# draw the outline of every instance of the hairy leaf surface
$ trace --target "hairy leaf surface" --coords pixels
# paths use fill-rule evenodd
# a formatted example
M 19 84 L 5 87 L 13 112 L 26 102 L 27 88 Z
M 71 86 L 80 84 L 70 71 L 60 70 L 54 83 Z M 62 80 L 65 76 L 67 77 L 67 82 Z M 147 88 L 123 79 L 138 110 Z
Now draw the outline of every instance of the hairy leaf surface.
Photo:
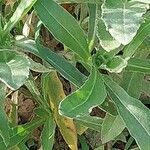
M 148 5 L 146 4 L 135 2 L 123 0 L 116 0 L 114 3 L 114 0 L 105 0 L 105 1 L 102 7 L 102 18 L 107 28 L 110 33 L 116 40 L 124 45 L 126 45 L 131 42 L 134 37 L 136 34 L 138 29 L 139 29 L 141 21 L 142 21 L 142 15 L 145 14 L 147 9 L 148 9 Z

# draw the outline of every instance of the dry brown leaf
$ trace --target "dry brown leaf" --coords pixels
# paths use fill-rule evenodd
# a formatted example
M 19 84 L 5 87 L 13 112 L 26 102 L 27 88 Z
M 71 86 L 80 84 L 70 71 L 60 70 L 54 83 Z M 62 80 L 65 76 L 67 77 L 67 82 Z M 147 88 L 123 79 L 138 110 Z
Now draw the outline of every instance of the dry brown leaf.
M 76 129 L 74 124 L 73 119 L 71 119 L 61 116 L 58 112 L 58 106 L 61 101 L 66 97 L 65 93 L 64 93 L 62 84 L 59 79 L 56 72 L 54 71 L 49 74 L 49 79 L 47 84 L 49 84 L 48 88 L 48 92 L 47 90 L 50 99 L 50 103 L 56 123 L 58 126 L 60 131 L 63 136 L 64 139 L 70 148 L 72 150 L 77 150 L 77 136 Z

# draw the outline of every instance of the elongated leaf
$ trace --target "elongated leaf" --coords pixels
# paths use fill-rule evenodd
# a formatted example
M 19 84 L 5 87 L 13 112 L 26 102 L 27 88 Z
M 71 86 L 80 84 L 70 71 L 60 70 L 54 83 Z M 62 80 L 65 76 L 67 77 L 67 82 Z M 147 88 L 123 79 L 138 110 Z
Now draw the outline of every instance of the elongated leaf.
M 95 68 L 93 68 L 91 74 L 88 79 L 83 86 L 82 85 L 79 89 L 68 96 L 60 103 L 59 110 L 60 114 L 61 114 L 68 117 L 73 118 L 77 118 L 84 115 L 89 114 L 87 113 L 91 112 L 91 111 L 94 106 L 98 106 L 98 105 L 102 104 L 106 97 L 106 93 L 104 84 L 103 83 L 102 76 L 97 72 Z
M 25 80 L 28 78 L 29 72 L 29 62 L 27 58 L 27 57 L 24 56 L 15 52 L 9 51 L 1 51 L 0 54 L 0 80 L 6 84 L 9 87 L 14 90 L 15 89 L 17 89 L 24 84 Z
M 26 16 L 26 14 L 31 8 L 37 0 L 21 0 L 20 4 L 19 5 L 13 15 L 9 20 L 9 22 L 5 25 L 4 30 L 5 34 L 7 34 L 14 26 L 20 19 L 24 17 L 25 14 Z
M 10 139 L 10 144 L 9 142 L 8 148 L 12 147 L 13 146 L 18 144 L 29 135 L 31 134 L 31 130 L 32 131 L 36 128 L 43 124 L 43 123 L 45 120 L 44 118 L 40 119 L 42 118 L 36 118 L 36 119 L 24 125 L 20 125 L 14 128 L 13 131 L 14 132 Z
M 21 150 L 29 150 L 25 144 L 26 143 L 20 143 L 19 145 L 18 143 L 18 148 Z
M 150 110 L 146 107 L 138 100 L 129 96 L 121 87 L 109 78 L 106 75 L 104 78 L 108 89 L 109 93 L 113 100 L 116 104 L 120 115 L 124 121 L 128 129 L 131 134 L 135 139 L 141 150 L 149 150 L 150 144 L 150 117 L 149 119 L 150 114 Z
M 110 33 L 116 40 L 124 45 L 126 45 L 131 42 L 133 38 L 136 34 L 138 29 L 139 29 L 142 18 L 142 15 L 145 14 L 147 9 L 148 9 L 148 5 L 146 4 L 135 2 L 123 0 L 116 0 L 114 4 L 114 1 L 112 0 L 105 0 L 105 1 L 102 7 L 102 18 L 105 23 L 106 26 Z
M 149 20 L 145 20 L 145 23 L 143 23 L 138 31 L 137 35 L 135 36 L 131 43 L 124 48 L 124 54 L 123 54 L 125 58 L 129 58 L 133 56 L 132 55 L 136 52 L 137 49 L 142 43 L 147 36 L 150 35 L 150 29 L 149 31 L 150 26 L 150 22 Z
M 48 104 L 47 102 L 46 104 L 46 102 L 42 95 L 39 91 L 36 85 L 36 83 L 31 75 L 29 78 L 25 83 L 25 85 L 31 93 L 33 97 L 39 105 L 43 107 L 44 108 L 46 108 Z
M 128 61 L 128 65 L 127 65 L 126 69 L 131 71 L 140 72 L 146 74 L 150 74 L 150 60 L 148 59 L 143 59 L 133 58 Z
M 30 58 L 28 58 L 28 59 L 30 63 L 30 69 L 33 71 L 43 73 L 49 72 L 53 69 L 51 67 L 51 69 L 46 67 L 40 63 L 35 62 L 35 61 Z
M 86 115 L 87 116 L 78 117 L 76 121 L 76 122 L 81 124 L 82 125 L 94 130 L 98 131 L 99 133 L 101 130 L 101 126 L 103 122 L 103 119 L 102 119 L 98 117 Z
M 69 80 L 74 84 L 78 86 L 81 86 L 84 82 L 86 78 L 86 77 L 77 70 L 74 66 L 69 63 L 63 58 L 54 53 L 54 52 L 48 50 L 50 49 L 45 48 L 41 45 L 37 45 L 38 51 L 41 57 L 46 61 L 56 68 L 63 76 Z
M 82 30 L 79 26 L 77 22 L 71 15 L 55 2 L 51 0 L 52 1 L 46 0 L 38 0 L 36 4 L 35 3 L 35 8 L 38 15 L 44 24 L 52 33 L 57 39 L 68 47 L 81 57 L 83 60 L 87 61 L 90 56 L 90 55 L 86 38 Z M 47 14 L 47 17 L 45 17 L 45 14 Z
M 42 119 L 40 118 L 36 118 L 36 119 L 26 124 L 17 126 L 18 127 L 14 127 L 14 128 L 9 130 L 10 133 L 12 134 L 10 138 L 10 141 L 7 147 L 5 145 L 1 138 L 0 139 L 0 148 L 3 148 L 3 150 L 7 150 L 18 144 L 24 140 L 27 136 L 31 134 L 31 131 L 36 128 L 43 124 L 44 120 L 45 121 L 42 117 Z
M 10 137 L 9 132 L 9 128 L 8 121 L 4 108 L 5 108 L 4 106 L 5 102 L 4 104 L 5 100 L 6 90 L 6 86 L 2 83 L 0 81 L 0 122 L 1 120 L 0 129 L 0 135 L 1 135 L 3 139 L 5 144 L 7 145 L 9 142 Z
M 139 98 L 141 94 L 142 88 L 142 84 L 144 75 L 140 73 L 128 71 L 125 71 L 123 77 L 123 79 L 122 86 L 127 93 L 131 96 L 135 98 L 139 99 Z
M 102 143 L 106 143 L 112 140 L 118 136 L 124 129 L 126 127 L 122 119 L 119 115 L 117 116 L 112 116 L 108 114 L 107 114 L 104 119 L 104 121 L 102 125 L 101 138 L 102 136 Z
M 82 150 L 89 150 L 89 147 L 84 136 L 81 135 L 79 138 L 79 142 L 80 140 Z
M 32 53 L 43 59 L 53 66 L 57 71 L 67 79 L 77 86 L 81 87 L 80 86 L 86 81 L 86 77 L 81 73 L 71 64 L 62 57 L 61 57 L 47 48 L 46 48 L 39 44 L 36 45 L 34 41 L 32 40 L 19 40 L 21 41 L 16 41 L 16 45 L 22 48 L 23 48 L 24 51 Z
M 142 91 L 142 84 L 144 80 L 143 80 L 144 78 L 144 74 L 139 72 L 127 71 L 128 70 L 124 71 L 123 77 L 122 86 L 129 95 L 135 98 L 139 99 Z M 143 42 L 141 46 L 139 47 L 134 55 L 135 58 L 137 58 L 137 57 L 142 59 L 146 59 L 150 52 L 149 49 L 149 45 L 146 44 L 148 43 Z
M 97 16 L 98 6 L 94 4 L 88 4 L 89 10 L 89 22 L 88 27 L 89 25 L 88 32 L 88 36 L 89 50 L 91 51 L 93 49 L 94 41 L 95 43 L 96 32 Z
M 49 101 L 53 115 L 57 125 L 58 126 L 61 133 L 64 139 L 70 148 L 70 149 L 75 150 L 77 150 L 77 135 L 76 131 L 75 126 L 72 119 L 69 119 L 65 117 L 62 117 L 58 112 L 58 106 L 61 101 L 65 98 L 65 94 L 63 90 L 63 87 L 58 77 L 56 72 L 55 71 L 46 75 L 45 78 L 47 78 L 47 80 L 42 80 L 47 82 L 44 83 L 43 91 L 44 90 L 45 90 L 47 95 L 48 95 Z
M 44 125 L 44 127 L 42 133 L 42 138 L 41 136 L 42 142 L 42 146 L 43 150 L 52 150 L 54 142 L 55 128 L 56 126 L 54 121 L 52 117 L 53 116 L 49 116 L 49 118 L 47 118 L 47 120 Z

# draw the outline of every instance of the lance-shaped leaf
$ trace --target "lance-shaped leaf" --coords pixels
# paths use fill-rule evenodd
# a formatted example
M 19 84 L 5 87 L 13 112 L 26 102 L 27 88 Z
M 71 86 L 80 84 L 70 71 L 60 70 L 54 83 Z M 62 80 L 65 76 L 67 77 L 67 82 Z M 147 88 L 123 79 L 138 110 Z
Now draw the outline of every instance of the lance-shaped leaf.
M 9 132 L 9 125 L 7 124 L 9 124 L 4 108 L 5 108 L 4 104 L 5 104 L 6 87 L 5 84 L 0 82 L 0 122 L 1 120 L 0 129 L 0 135 L 3 139 L 4 143 L 7 145 L 9 142 L 9 137 L 10 139 Z
M 141 94 L 143 85 L 142 84 L 144 80 L 143 81 L 144 77 L 144 74 L 137 71 L 134 71 L 130 70 L 132 71 L 128 70 L 130 71 L 125 70 L 123 76 L 122 84 L 121 84 L 125 91 L 131 96 L 135 98 L 139 99 Z M 146 59 L 150 52 L 149 49 L 149 45 L 147 45 L 147 44 L 143 42 L 143 44 L 137 49 L 137 53 L 133 56 L 136 58 L 138 57 L 139 58 L 146 60 Z M 139 65 L 141 64 L 140 62 Z M 130 60 L 129 61 L 130 63 Z
M 124 51 L 124 55 L 123 53 L 124 57 L 130 58 L 131 56 L 132 58 L 132 56 L 136 51 L 138 48 L 142 43 L 149 34 L 150 36 L 150 29 L 149 31 L 150 25 L 150 20 L 145 20 L 145 22 L 143 23 L 138 31 L 137 35 L 136 35 L 129 45 L 125 46 Z
M 88 31 L 88 36 L 89 50 L 91 51 L 93 48 L 95 41 L 96 35 L 96 31 L 97 17 L 98 6 L 93 4 L 88 4 L 89 12 L 89 16 Z
M 58 107 L 60 102 L 65 98 L 65 94 L 63 90 L 63 87 L 58 77 L 56 72 L 54 71 L 50 73 L 45 75 L 43 78 L 43 90 L 45 90 L 45 94 L 47 94 L 53 115 L 57 125 L 58 126 L 61 133 L 64 139 L 70 148 L 70 149 L 75 150 L 77 150 L 77 136 L 76 129 L 74 124 L 73 119 L 69 119 L 60 115 L 58 112 Z
M 51 0 L 52 1 L 46 0 L 38 0 L 35 5 L 35 8 L 38 15 L 44 24 L 57 39 L 68 47 L 81 57 L 83 60 L 87 61 L 90 56 L 90 55 L 87 42 L 86 37 L 83 31 L 77 22 L 68 12 L 55 2 Z M 47 17 L 45 17 L 45 14 L 47 14 Z
M 78 117 L 76 121 L 78 123 L 81 125 L 85 126 L 91 129 L 95 130 L 99 132 L 101 131 L 101 126 L 103 122 L 103 121 L 104 120 L 99 117 L 98 117 L 87 115 L 79 117 Z
M 26 14 L 31 8 L 37 0 L 21 0 L 21 1 L 19 5 L 13 15 L 9 20 L 7 24 L 5 25 L 4 30 L 5 33 L 9 32 L 20 19 L 24 17 L 25 14 L 26 16 Z
M 127 93 L 131 96 L 135 98 L 139 99 L 139 98 L 141 94 L 142 89 L 142 85 L 144 74 L 143 74 L 136 72 L 128 71 L 124 71 L 123 77 L 122 86 Z
M 42 133 L 41 140 L 42 138 L 42 146 L 43 150 L 52 150 L 54 141 L 55 129 L 56 126 L 54 121 L 52 117 L 53 116 L 49 116 L 46 121 L 44 125 L 44 127 Z
M 93 107 L 97 106 L 101 104 L 102 104 L 106 97 L 106 93 L 104 84 L 102 78 L 101 74 L 97 72 L 98 71 L 94 68 L 93 67 L 91 74 L 88 79 L 83 86 L 82 85 L 79 89 L 68 96 L 61 102 L 59 108 L 60 114 L 61 114 L 68 117 L 73 118 L 77 118 L 86 114 L 90 113 Z
M 146 4 L 135 2 L 123 0 L 116 0 L 114 4 L 114 0 L 105 0 L 105 1 L 102 7 L 102 18 L 107 28 L 110 33 L 116 40 L 124 45 L 126 45 L 131 42 L 133 38 L 136 34 L 138 29 L 139 29 L 141 21 L 142 21 L 142 15 L 145 14 L 147 9 L 148 9 L 148 5 Z
M 14 90 L 15 89 L 17 89 L 24 84 L 25 80 L 28 78 L 29 72 L 29 63 L 28 58 L 15 52 L 9 51 L 1 51 L 0 54 L 0 80 L 6 84 L 9 87 Z
M 104 119 L 104 121 L 102 125 L 101 138 L 102 136 L 102 143 L 106 143 L 110 141 L 111 140 L 115 139 L 120 133 L 121 135 L 121 133 L 124 129 L 126 127 L 122 119 L 119 115 L 115 116 L 114 116 L 107 114 Z
M 21 143 L 24 139 L 28 137 L 34 129 L 40 126 L 44 123 L 45 119 L 45 118 L 43 119 L 39 118 L 35 118 L 35 119 L 28 123 L 23 125 L 19 125 L 9 130 L 10 134 L 11 134 L 10 137 L 10 141 L 7 147 L 6 145 L 5 145 L 3 140 L 0 136 L 0 148 L 4 150 L 9 150 L 7 149 L 15 148 L 13 147 Z
M 86 78 L 84 75 L 71 64 L 66 60 L 62 57 L 46 48 L 39 44 L 37 44 L 38 51 L 41 58 L 42 58 L 49 63 L 56 69 L 66 78 L 74 84 L 78 86 L 81 86 L 84 82 Z
M 141 150 L 149 150 L 150 146 L 150 116 L 150 110 L 143 104 L 138 100 L 134 98 L 129 96 L 123 88 L 122 88 L 108 77 L 106 75 L 104 78 L 107 88 L 111 97 L 115 103 L 118 109 L 120 115 L 124 121 L 126 125 L 126 126 L 131 134 L 135 139 Z
M 28 59 L 30 63 L 30 69 L 35 72 L 44 73 L 50 72 L 52 69 L 52 68 L 53 67 L 49 68 L 45 66 L 40 63 L 38 63 L 33 60 L 32 60 L 29 56 Z
M 150 60 L 148 59 L 143 59 L 133 58 L 129 60 L 128 63 L 127 67 L 125 68 L 128 70 L 136 72 L 140 72 L 146 74 L 150 74 Z
M 18 41 L 17 40 L 15 44 L 19 47 L 22 48 L 23 51 L 32 53 L 33 54 L 43 59 L 53 66 L 59 73 L 75 85 L 80 87 L 86 80 L 86 78 L 81 72 L 65 59 L 52 51 L 45 47 L 44 47 L 38 43 L 37 42 L 37 46 L 35 42 L 36 41 L 30 40 L 23 40 L 23 39 Z
M 45 119 L 46 118 L 41 118 L 43 119 L 36 117 L 38 118 L 36 118 L 30 122 L 26 124 L 22 125 L 19 125 L 12 129 L 13 131 L 11 132 L 13 132 L 11 137 L 10 138 L 10 142 L 7 148 L 7 150 L 10 148 L 11 148 L 16 145 L 23 141 L 27 136 L 29 136 L 34 129 L 40 126 L 44 123 Z M 1 147 L 1 143 L 0 141 L 0 145 Z

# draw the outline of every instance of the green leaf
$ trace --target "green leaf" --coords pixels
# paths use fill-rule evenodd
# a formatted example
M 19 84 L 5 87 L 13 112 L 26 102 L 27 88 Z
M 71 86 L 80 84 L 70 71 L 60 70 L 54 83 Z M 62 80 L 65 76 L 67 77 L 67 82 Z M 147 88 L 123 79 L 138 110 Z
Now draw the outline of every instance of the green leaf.
M 60 103 L 59 110 L 60 114 L 61 114 L 68 117 L 73 118 L 77 118 L 84 115 L 89 114 L 87 113 L 91 112 L 92 108 L 101 104 L 105 100 L 106 96 L 105 86 L 104 85 L 101 74 L 98 73 L 96 69 L 97 68 L 93 68 L 91 74 L 88 79 L 84 84 L 84 85 L 79 88 L 79 89 L 68 96 Z
M 31 8 L 37 0 L 26 0 L 28 1 L 24 0 L 21 0 L 20 4 L 19 5 L 13 15 L 9 20 L 8 22 L 4 27 L 4 33 L 7 34 L 15 25 L 18 21 L 22 19 Z
M 124 45 L 126 45 L 131 42 L 134 37 L 136 34 L 138 29 L 139 29 L 141 21 L 142 21 L 142 15 L 145 14 L 148 8 L 148 6 L 149 5 L 136 2 L 129 1 L 123 0 L 116 0 L 114 4 L 114 0 L 105 0 L 104 4 L 102 6 L 102 18 L 106 25 L 107 29 L 110 33 L 116 40 Z
M 97 36 L 100 42 L 100 44 L 102 47 L 104 49 L 109 52 L 110 51 L 119 47 L 121 44 L 114 39 L 111 35 L 106 29 L 106 27 L 104 23 L 100 17 L 100 15 L 97 19 L 98 23 L 97 24 Z
M 104 145 L 100 146 L 94 149 L 95 150 L 104 150 L 104 146 L 102 146 Z
M 79 138 L 79 141 L 81 145 L 82 150 L 89 150 L 89 147 L 84 136 L 81 135 Z
M 30 63 L 30 69 L 33 71 L 41 73 L 44 73 L 52 71 L 52 67 L 51 69 L 46 67 L 40 63 L 35 62 L 35 61 L 28 57 L 28 59 Z
M 15 52 L 9 51 L 1 51 L 0 54 L 0 80 L 3 82 L 9 87 L 13 90 L 17 89 L 23 85 L 25 81 L 28 77 L 29 73 L 29 62 L 26 56 L 20 54 Z
M 124 150 L 128 150 L 131 146 L 134 140 L 134 138 L 132 137 L 130 137 L 126 144 L 124 148 Z
M 42 45 L 38 44 L 37 46 L 39 54 L 40 54 L 41 58 L 42 58 L 53 66 L 57 70 L 66 78 L 74 84 L 78 86 L 81 86 L 85 81 L 86 77 L 81 73 L 72 65 L 65 60 L 65 59 L 61 57 L 57 54 L 51 51 L 47 48 L 43 47 Z
M 76 122 L 81 124 L 82 125 L 94 130 L 95 130 L 99 132 L 101 131 L 101 126 L 103 122 L 103 119 L 102 119 L 98 117 L 87 115 L 83 115 L 85 116 L 78 117 L 76 121 Z
M 149 119 L 150 114 L 150 110 L 145 106 L 138 100 L 134 98 L 129 96 L 124 90 L 123 88 L 122 88 L 108 77 L 106 75 L 104 78 L 107 88 L 111 97 L 115 103 L 118 109 L 120 115 L 124 121 L 128 129 L 131 134 L 135 139 L 141 150 L 149 150 L 150 144 L 150 122 L 150 117 Z
M 110 72 L 120 73 L 127 65 L 127 61 L 121 57 L 120 56 L 116 56 L 112 58 L 112 59 L 108 61 L 106 65 L 106 69 Z
M 93 47 L 95 41 L 96 33 L 96 29 L 97 19 L 96 21 L 97 17 L 97 12 L 98 6 L 94 4 L 88 4 L 89 12 L 89 22 L 88 27 L 89 25 L 88 30 L 88 37 L 89 49 L 90 51 L 94 48 Z
M 116 143 L 117 141 L 121 141 L 125 143 L 127 142 L 126 137 L 126 135 L 124 133 L 123 131 L 120 135 L 115 138 Z
M 124 130 L 125 126 L 125 125 L 122 119 L 119 115 L 115 116 L 110 116 L 112 115 L 107 114 L 104 119 L 102 126 L 101 136 L 102 138 L 102 143 L 106 143 L 112 140 L 114 140 L 114 138 L 115 138 Z
M 142 43 L 147 36 L 150 35 L 150 29 L 149 31 L 150 26 L 150 22 L 149 20 L 145 20 L 145 23 L 143 23 L 138 31 L 137 35 L 135 36 L 131 43 L 124 48 L 124 52 L 123 56 L 126 58 L 128 58 L 132 57 L 132 56 L 136 51 L 138 48 Z
M 41 140 L 42 138 L 42 146 L 43 150 L 52 150 L 54 142 L 55 128 L 56 126 L 54 121 L 52 117 L 53 116 L 49 116 L 49 118 L 47 118 L 47 120 L 44 125 L 44 127 L 42 133 Z
M 106 100 L 100 105 L 98 107 L 107 113 L 113 116 L 117 116 L 118 114 L 117 109 L 113 101 L 110 100 L 106 98 Z
M 38 0 L 36 4 L 35 3 L 35 8 L 38 15 L 44 24 L 52 33 L 57 39 L 68 47 L 81 57 L 84 61 L 88 61 L 90 55 L 86 38 L 83 31 L 80 27 L 76 20 L 64 9 L 55 2 L 51 0 L 52 1 L 46 0 Z M 46 18 L 45 15 L 45 14 L 47 14 Z
M 0 123 L 1 121 L 0 128 L 0 134 L 2 137 L 5 144 L 8 145 L 10 139 L 9 130 L 8 120 L 4 109 L 5 108 L 4 103 L 5 105 L 4 101 L 5 103 L 6 88 L 6 86 L 2 83 L 0 81 Z
M 128 62 L 128 64 L 126 68 L 126 70 L 135 71 L 133 72 L 138 72 L 146 74 L 150 74 L 150 60 L 149 59 L 145 59 L 131 58 Z
M 29 150 L 25 144 L 26 143 L 19 143 L 18 146 L 19 149 L 22 150 Z
M 142 83 L 144 82 L 143 78 L 144 80 L 144 75 L 143 73 L 130 71 L 125 70 L 123 76 L 122 86 L 127 93 L 131 96 L 135 98 L 139 99 L 142 91 L 142 86 L 143 88 Z M 139 58 L 146 59 L 150 52 L 149 49 L 149 45 L 147 43 L 143 42 L 143 43 L 137 50 L 134 56 L 134 57 L 138 58 L 137 57 Z
M 16 45 L 21 48 L 26 52 L 28 52 L 32 53 L 37 56 L 43 59 L 53 66 L 59 73 L 71 82 L 77 86 L 79 86 L 83 85 L 86 80 L 86 76 L 85 76 L 80 72 L 70 63 L 65 59 L 47 48 L 44 47 L 38 43 L 37 46 L 35 42 L 36 41 L 30 40 L 19 40 L 21 41 L 16 41 Z
M 142 84 L 144 75 L 140 73 L 128 71 L 125 71 L 123 77 L 123 79 L 122 86 L 127 93 L 131 96 L 135 98 L 139 99 L 139 98 L 141 94 L 142 88 Z
M 23 125 L 19 125 L 15 127 L 14 128 L 9 130 L 10 133 L 12 134 L 10 138 L 10 141 L 7 147 L 4 144 L 3 140 L 0 137 L 0 148 L 4 149 L 2 150 L 7 150 L 17 145 L 21 142 L 28 136 L 31 134 L 31 130 L 32 131 L 36 128 L 43 124 L 44 121 L 46 121 L 42 118 L 43 119 L 39 118 L 37 118 L 28 123 Z
M 13 134 L 10 139 L 10 144 L 9 142 L 8 148 L 14 147 L 13 146 L 18 144 L 23 140 L 29 135 L 31 134 L 31 130 L 32 131 L 36 128 L 43 124 L 44 120 L 44 118 L 40 119 L 42 118 L 37 118 L 32 121 L 26 124 L 22 125 L 18 125 L 17 127 L 13 128 Z
M 48 104 L 48 103 L 45 102 L 45 100 L 39 91 L 36 85 L 36 83 L 31 75 L 29 78 L 25 83 L 25 85 L 31 93 L 33 97 L 40 106 L 42 106 L 42 108 L 46 108 Z

